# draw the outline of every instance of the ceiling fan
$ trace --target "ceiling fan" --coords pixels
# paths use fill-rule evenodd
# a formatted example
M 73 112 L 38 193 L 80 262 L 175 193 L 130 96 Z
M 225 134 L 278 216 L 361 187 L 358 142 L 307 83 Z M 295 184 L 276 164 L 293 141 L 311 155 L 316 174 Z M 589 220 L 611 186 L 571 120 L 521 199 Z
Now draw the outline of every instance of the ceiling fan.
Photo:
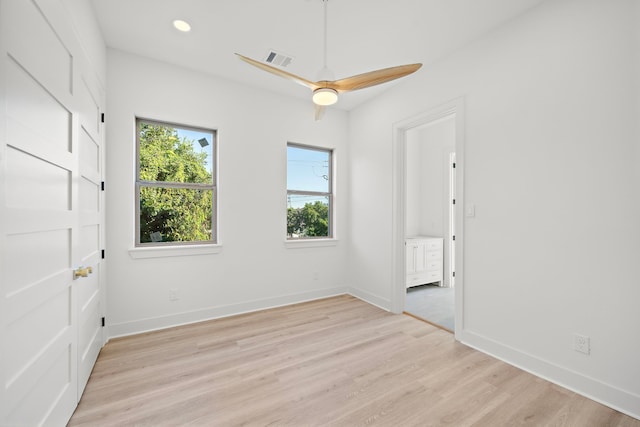
M 248 63 L 263 70 L 295 82 L 309 88 L 313 91 L 312 99 L 315 105 L 315 119 L 319 120 L 323 115 L 325 107 L 336 103 L 339 94 L 369 87 L 388 82 L 411 74 L 419 69 L 423 65 L 420 63 L 410 64 L 381 69 L 341 79 L 335 81 L 332 73 L 327 66 L 327 6 L 328 0 L 322 0 L 324 7 L 324 58 L 323 67 L 319 74 L 317 81 L 312 81 L 264 63 L 236 53 L 239 58 Z

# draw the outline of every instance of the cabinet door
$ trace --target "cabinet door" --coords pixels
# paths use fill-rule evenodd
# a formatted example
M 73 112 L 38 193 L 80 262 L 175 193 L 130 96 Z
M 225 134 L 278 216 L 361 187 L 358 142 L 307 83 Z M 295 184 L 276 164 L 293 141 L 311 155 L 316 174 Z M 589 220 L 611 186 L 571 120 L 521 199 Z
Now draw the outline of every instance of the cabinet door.
M 421 241 L 414 244 L 415 258 L 415 272 L 419 272 L 423 271 L 427 269 L 427 245 L 426 241 Z
M 416 263 L 417 245 L 413 242 L 405 242 L 405 254 L 406 270 L 406 274 L 411 274 L 416 272 Z

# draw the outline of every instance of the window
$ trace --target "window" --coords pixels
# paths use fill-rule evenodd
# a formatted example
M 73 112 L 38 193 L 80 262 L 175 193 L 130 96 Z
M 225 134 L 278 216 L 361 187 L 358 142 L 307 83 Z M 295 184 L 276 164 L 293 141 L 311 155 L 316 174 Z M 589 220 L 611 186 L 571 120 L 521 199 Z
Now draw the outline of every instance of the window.
M 136 224 L 136 246 L 155 246 L 182 245 L 196 243 L 216 243 L 216 193 L 215 170 L 216 164 L 215 153 L 216 131 L 141 119 L 136 119 L 137 131 Z
M 293 240 L 298 239 L 333 238 L 333 211 L 332 176 L 332 150 L 293 144 L 288 144 L 287 149 L 287 239 Z

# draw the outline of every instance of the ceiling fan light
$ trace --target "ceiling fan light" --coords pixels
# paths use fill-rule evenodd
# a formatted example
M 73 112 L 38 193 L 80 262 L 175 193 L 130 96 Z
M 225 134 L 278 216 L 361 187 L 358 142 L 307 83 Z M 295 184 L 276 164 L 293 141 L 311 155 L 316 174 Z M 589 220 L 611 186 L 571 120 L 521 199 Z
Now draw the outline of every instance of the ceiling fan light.
M 338 93 L 336 90 L 329 88 L 319 88 L 314 91 L 312 96 L 313 101 L 316 105 L 325 106 L 333 105 L 337 102 L 338 98 Z

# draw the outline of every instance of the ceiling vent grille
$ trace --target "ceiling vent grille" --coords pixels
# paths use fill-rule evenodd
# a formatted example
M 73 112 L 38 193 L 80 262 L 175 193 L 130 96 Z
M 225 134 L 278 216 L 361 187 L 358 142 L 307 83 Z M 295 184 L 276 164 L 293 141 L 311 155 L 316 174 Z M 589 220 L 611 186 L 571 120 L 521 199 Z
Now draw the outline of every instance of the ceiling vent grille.
M 274 51 L 275 50 L 270 50 L 267 55 L 265 59 L 265 63 L 276 65 L 282 67 L 286 67 L 293 61 L 292 57 L 282 53 Z

